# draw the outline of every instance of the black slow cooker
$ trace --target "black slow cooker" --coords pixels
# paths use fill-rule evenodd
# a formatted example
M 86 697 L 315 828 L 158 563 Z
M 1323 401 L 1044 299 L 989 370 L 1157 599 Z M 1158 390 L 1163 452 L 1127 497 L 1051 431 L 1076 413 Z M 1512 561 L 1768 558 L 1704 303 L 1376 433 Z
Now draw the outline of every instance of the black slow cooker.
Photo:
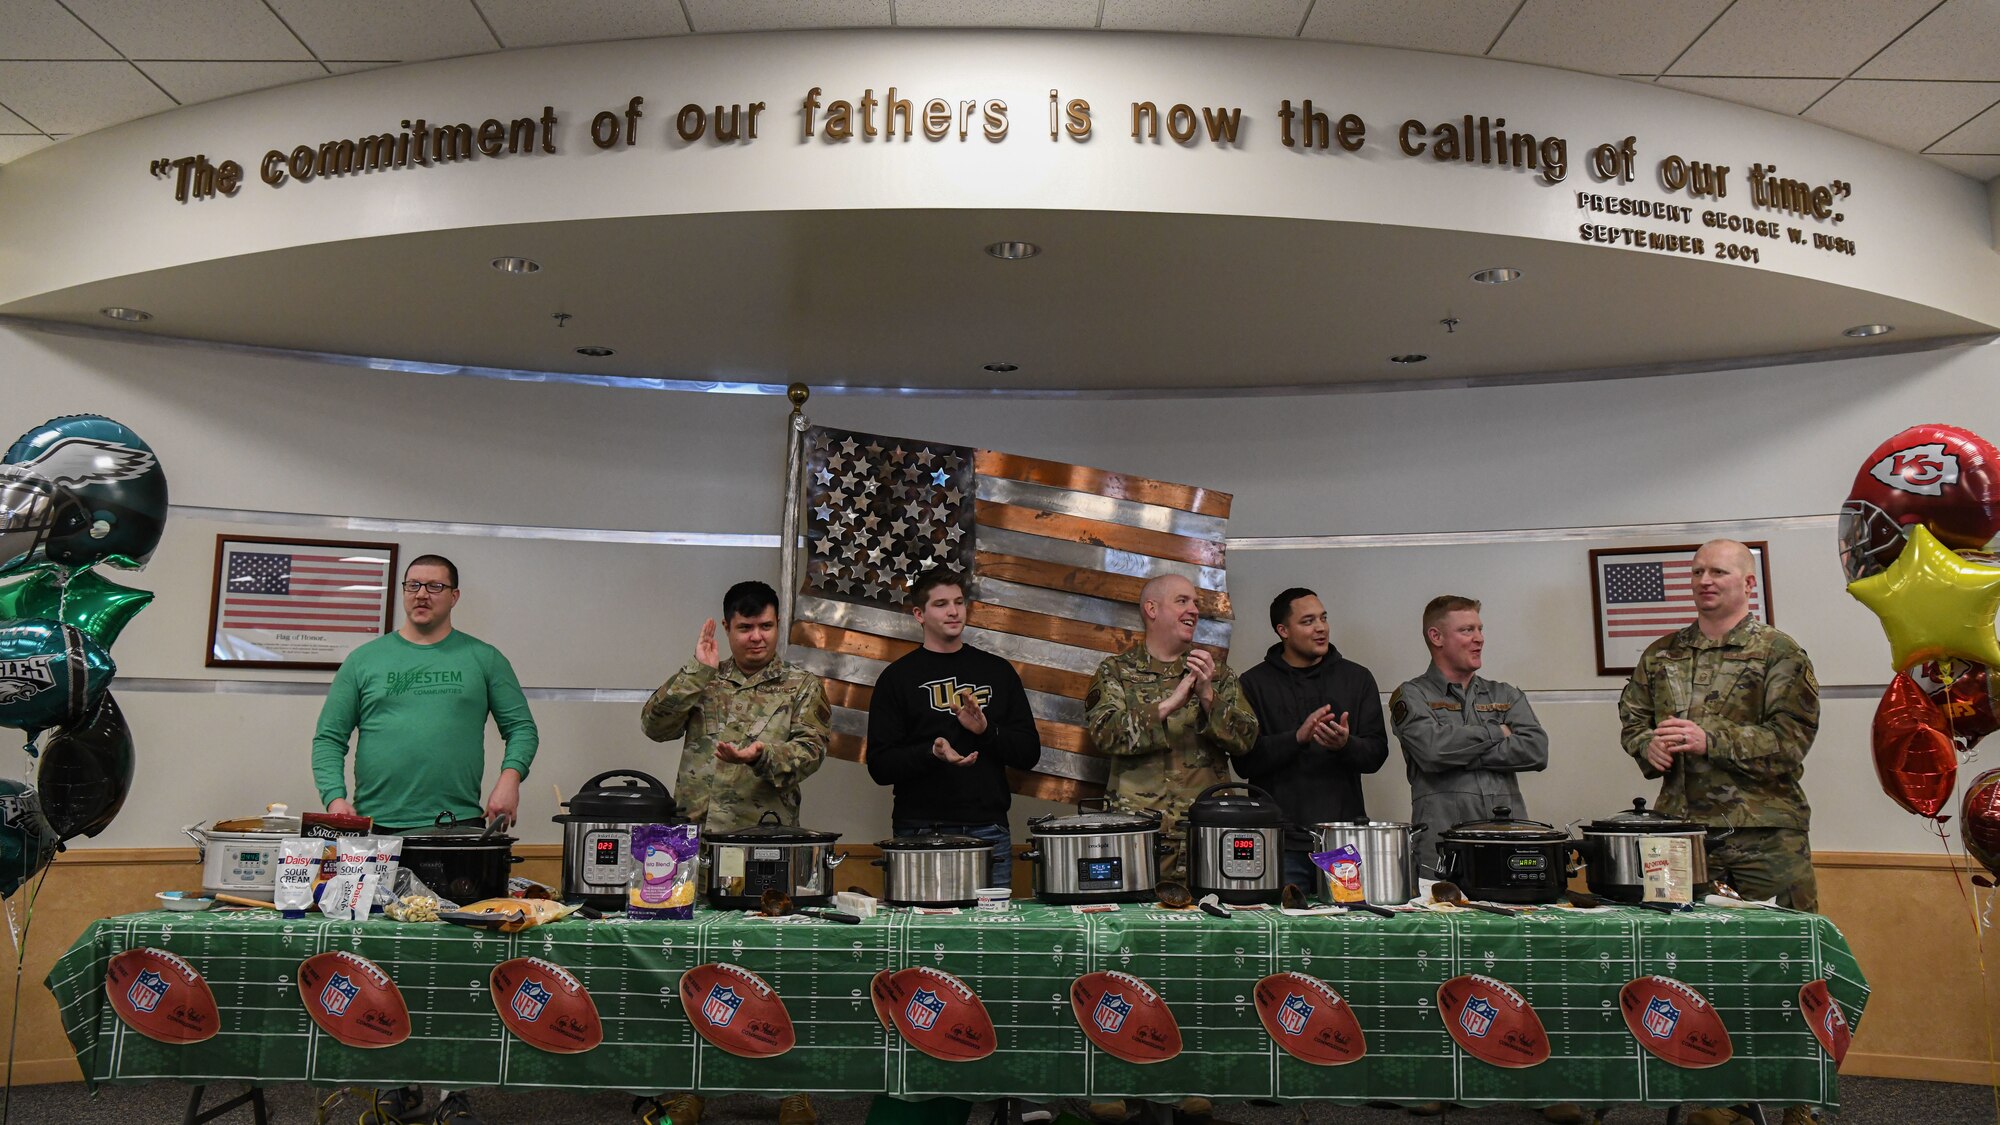
M 414 830 L 403 835 L 401 864 L 440 896 L 461 905 L 507 895 L 511 866 L 519 860 L 511 854 L 516 838 L 505 833 L 500 820 L 485 828 L 475 823 L 460 824 L 450 812 L 440 812 L 432 828 Z
M 709 904 L 713 909 L 757 911 L 762 908 L 764 892 L 773 890 L 789 898 L 795 907 L 826 906 L 833 900 L 832 872 L 845 857 L 832 851 L 840 834 L 784 825 L 774 812 L 766 811 L 756 826 L 707 834 L 701 841 L 703 887 Z
M 1547 823 L 1512 817 L 1510 807 L 1495 807 L 1492 819 L 1463 822 L 1440 834 L 1437 844 L 1436 872 L 1439 879 L 1456 883 L 1468 899 L 1523 904 L 1551 903 L 1561 900 L 1567 884 L 1572 843 L 1566 832 Z

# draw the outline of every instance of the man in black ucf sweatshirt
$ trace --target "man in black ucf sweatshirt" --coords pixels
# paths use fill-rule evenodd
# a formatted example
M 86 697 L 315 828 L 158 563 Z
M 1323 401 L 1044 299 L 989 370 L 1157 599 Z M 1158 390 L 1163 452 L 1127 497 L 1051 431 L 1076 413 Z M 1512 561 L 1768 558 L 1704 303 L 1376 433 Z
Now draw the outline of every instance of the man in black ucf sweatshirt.
M 1242 689 L 1258 721 L 1260 734 L 1251 753 L 1230 760 L 1244 779 L 1272 794 L 1291 823 L 1301 827 L 1332 820 L 1366 820 L 1360 775 L 1376 772 L 1387 760 L 1388 742 L 1377 683 L 1367 668 L 1344 658 L 1330 642 L 1327 613 L 1321 601 L 1311 590 L 1290 587 L 1272 601 L 1269 617 L 1280 640 L 1269 649 L 1263 662 L 1241 674 Z M 1307 850 L 1286 849 L 1283 879 L 1311 891 L 1318 881 Z
M 866 761 L 875 782 L 894 787 L 893 828 L 897 837 L 929 832 L 974 836 L 993 845 L 990 886 L 1011 886 L 1012 859 L 1008 812 L 1012 799 L 1005 768 L 1031 770 L 1039 760 L 1040 740 L 1019 675 L 1007 661 L 962 641 L 968 610 L 963 578 L 942 566 L 921 574 L 912 588 L 911 608 L 924 637 L 921 647 L 889 664 L 877 680 L 870 705 Z

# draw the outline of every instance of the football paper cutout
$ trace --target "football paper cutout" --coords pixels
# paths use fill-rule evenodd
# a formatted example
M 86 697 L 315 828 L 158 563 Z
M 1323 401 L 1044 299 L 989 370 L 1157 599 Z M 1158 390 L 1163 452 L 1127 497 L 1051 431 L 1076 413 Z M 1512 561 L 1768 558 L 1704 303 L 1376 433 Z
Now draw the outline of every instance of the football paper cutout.
M 169 1044 L 192 1044 L 209 1039 L 219 1031 L 219 1012 L 213 994 L 204 979 L 187 961 L 174 954 L 150 947 L 128 950 L 113 957 L 107 967 L 105 987 L 111 1007 L 125 1024 L 150 1039 Z
M 1702 1069 L 1719 1065 L 1731 1059 L 1734 1050 L 1724 1023 L 1712 1005 L 1694 988 L 1671 978 L 1654 975 L 1633 979 L 1620 990 L 1620 1006 L 1627 1028 L 1646 1050 L 1667 1062 L 1683 1068 Z
M 1453 1040 L 1471 1056 L 1498 1067 L 1523 1068 L 1536 1066 L 1550 1058 L 1550 1043 L 1541 1021 L 1522 995 L 1503 982 L 1481 975 L 1462 975 L 1440 985 L 1437 995 L 1439 1014 Z
M 562 967 L 536 957 L 515 958 L 496 966 L 491 975 L 491 996 L 503 1024 L 522 1041 L 550 1053 L 571 1054 L 587 1052 L 603 1042 L 603 1026 L 593 1000 L 576 976 Z
M 1073 1011 L 1086 1037 L 1099 1048 L 1119 1059 L 1136 1064 L 1150 1064 L 1170 1060 L 1180 1053 L 1183 1044 L 1180 1029 L 1168 1006 L 1157 992 L 1138 978 L 1120 972 L 1098 971 L 1077 978 L 1069 988 Z
M 678 985 L 685 1013 L 698 1034 L 713 1045 L 729 1053 L 746 1058 L 768 1058 L 784 1054 L 797 1044 L 795 1027 L 780 997 L 764 980 L 748 970 L 730 963 L 710 963 L 694 967 L 683 974 Z
M 1294 972 L 1281 972 L 1260 980 L 1254 990 L 1255 1007 L 1266 1031 L 1279 1046 L 1293 1056 L 1313 1065 L 1331 1066 L 1354 1062 L 1367 1052 L 1363 1032 L 1351 1008 L 1330 986 L 1311 976 Z
M 1825 980 L 1819 978 L 1804 985 L 1799 994 L 1800 1013 L 1806 1020 L 1813 1034 L 1827 1054 L 1838 1066 L 1842 1063 L 1852 1041 L 1852 1030 L 1840 1005 L 1831 997 Z
M 351 1047 L 369 1049 L 389 1047 L 404 1042 L 411 1033 L 411 1016 L 401 993 L 387 973 L 369 959 L 344 951 L 331 951 L 312 956 L 298 967 L 298 986 L 304 1006 L 315 1024 L 335 1039 Z
M 890 982 L 895 970 L 884 969 L 876 973 L 871 979 L 871 999 L 875 1013 L 884 1029 L 892 1034 L 896 1033 L 895 1023 L 890 1013 L 893 997 Z
M 995 1025 L 980 999 L 961 979 L 932 967 L 911 967 L 892 974 L 877 974 L 873 991 L 875 1007 L 907 1042 L 929 1056 L 951 1062 L 972 1061 L 990 1056 L 998 1046 Z

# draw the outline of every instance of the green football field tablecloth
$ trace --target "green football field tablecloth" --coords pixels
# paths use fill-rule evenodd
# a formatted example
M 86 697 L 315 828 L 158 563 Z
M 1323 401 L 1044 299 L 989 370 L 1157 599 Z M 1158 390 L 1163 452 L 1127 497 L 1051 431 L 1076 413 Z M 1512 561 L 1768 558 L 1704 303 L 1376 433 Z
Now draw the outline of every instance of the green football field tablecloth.
M 1275 911 L 1239 912 L 1231 919 L 1133 905 L 1100 914 L 1028 903 L 1003 914 L 883 914 L 857 925 L 702 911 L 693 922 L 566 921 L 510 936 L 443 925 L 281 920 L 269 913 L 142 913 L 94 922 L 48 976 L 87 1082 L 179 1080 L 724 1092 L 1063 1097 L 1131 1096 L 1595 1104 L 1763 1101 L 1837 1105 L 1837 1075 L 1797 1009 L 1800 986 L 1823 977 L 1852 1024 L 1859 1022 L 1869 989 L 1842 935 L 1824 917 L 1778 910 L 1540 910 L 1512 918 L 1476 912 L 1284 916 Z M 981 1061 L 944 1062 L 917 1051 L 878 1022 L 869 991 L 876 971 L 930 965 L 964 979 L 995 1021 L 999 1050 Z M 204 975 L 222 1011 L 220 1033 L 200 1044 L 162 1045 L 128 1028 L 107 1004 L 103 982 L 110 957 L 141 946 L 177 953 Z M 294 975 L 307 956 L 340 948 L 374 960 L 393 977 L 412 1012 L 412 1036 L 397 1047 L 363 1051 L 335 1042 L 307 1018 Z M 732 962 L 760 975 L 778 992 L 797 1028 L 798 1046 L 776 1059 L 740 1059 L 695 1034 L 677 993 L 681 973 L 706 962 Z M 605 1043 L 582 1055 L 547 1054 L 503 1028 L 488 990 L 493 966 L 526 955 L 568 967 L 587 987 L 604 1022 Z M 1464 1054 L 1436 1012 L 1438 985 L 1465 972 L 1493 976 L 1522 992 L 1545 1024 L 1554 1056 L 1534 1068 L 1504 1070 Z M 1163 994 L 1186 1044 L 1179 1057 L 1142 1067 L 1091 1046 L 1071 1011 L 1067 987 L 1082 973 L 1110 969 L 1132 974 Z M 1735 1050 L 1730 1062 L 1702 1071 L 1677 1068 L 1643 1051 L 1618 1012 L 1619 988 L 1646 973 L 1672 977 L 1700 990 L 1723 1018 Z M 1251 997 L 1257 980 L 1287 969 L 1323 979 L 1351 1005 L 1366 1034 L 1366 1056 L 1342 1067 L 1313 1066 L 1280 1049 L 1262 1027 Z

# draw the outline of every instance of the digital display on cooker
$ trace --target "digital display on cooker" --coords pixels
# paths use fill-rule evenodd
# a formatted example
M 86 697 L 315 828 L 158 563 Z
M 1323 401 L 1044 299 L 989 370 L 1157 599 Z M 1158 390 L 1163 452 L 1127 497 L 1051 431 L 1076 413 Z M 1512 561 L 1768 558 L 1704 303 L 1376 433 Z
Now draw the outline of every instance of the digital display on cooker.
M 594 863 L 603 866 L 616 866 L 620 860 L 619 851 L 619 841 L 614 838 L 598 839 L 594 844 Z
M 1236 861 L 1250 861 L 1257 858 L 1257 839 L 1250 837 L 1238 837 L 1231 841 L 1232 856 Z
M 1123 889 L 1122 869 L 1122 859 L 1118 857 L 1086 857 L 1078 860 L 1078 881 L 1080 890 L 1114 890 Z

